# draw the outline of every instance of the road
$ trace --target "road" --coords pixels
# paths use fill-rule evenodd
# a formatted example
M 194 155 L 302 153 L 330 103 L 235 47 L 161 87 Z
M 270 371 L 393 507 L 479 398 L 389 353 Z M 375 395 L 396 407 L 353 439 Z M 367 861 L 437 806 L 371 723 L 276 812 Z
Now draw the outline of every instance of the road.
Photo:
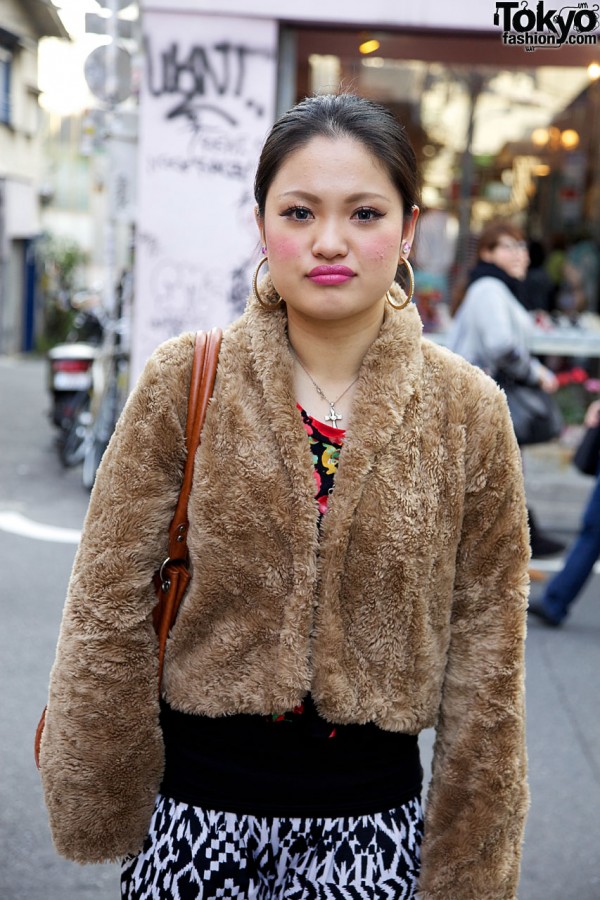
M 79 470 L 63 470 L 54 447 L 55 433 L 46 416 L 45 371 L 43 363 L 0 358 L 0 552 L 2 629 L 0 663 L 0 763 L 0 899 L 5 900 L 110 900 L 119 896 L 119 879 L 117 866 L 82 867 L 59 858 L 53 850 L 37 771 L 33 762 L 33 733 L 46 699 L 48 675 L 52 662 L 68 578 L 76 548 L 73 532 L 80 530 L 89 497 L 82 487 Z M 35 538 L 13 532 L 19 530 L 30 531 L 30 523 L 54 526 L 57 530 Z
M 3 687 L 0 703 L 0 900 L 115 900 L 119 895 L 117 866 L 81 866 L 60 859 L 53 851 L 32 751 L 33 735 L 45 698 L 68 577 L 88 499 L 77 470 L 62 470 L 53 445 L 54 434 L 45 414 L 44 364 L 40 361 L 0 358 L 0 565 L 2 570 L 0 682 Z M 598 848 L 600 841 L 600 725 L 599 692 L 600 630 L 599 575 L 594 576 L 564 629 L 553 631 L 532 621 L 527 640 L 528 738 L 532 803 L 525 844 L 520 900 L 600 900 Z M 526 458 L 528 495 L 543 524 L 550 524 L 569 541 L 573 536 L 590 483 L 564 465 L 557 467 L 555 457 L 536 451 Z M 425 733 L 422 743 L 425 765 L 431 756 L 431 733 Z

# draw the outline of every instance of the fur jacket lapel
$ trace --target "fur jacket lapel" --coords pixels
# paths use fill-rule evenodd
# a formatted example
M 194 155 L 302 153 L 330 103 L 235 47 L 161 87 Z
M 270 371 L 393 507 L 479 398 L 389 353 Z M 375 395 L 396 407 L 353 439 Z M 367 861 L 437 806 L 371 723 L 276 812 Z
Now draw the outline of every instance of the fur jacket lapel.
M 340 459 L 340 466 L 336 478 L 336 492 L 327 521 L 329 531 L 336 519 L 349 523 L 374 459 L 388 444 L 393 434 L 401 429 L 407 405 L 417 390 L 421 379 L 423 360 L 421 339 L 422 323 L 415 306 L 411 304 L 400 312 L 387 307 L 385 320 L 379 335 L 365 356 L 354 397 L 352 418 Z M 251 337 L 250 344 L 254 373 L 262 391 L 266 413 L 276 437 L 282 461 L 287 468 L 296 491 L 310 499 L 310 507 L 314 509 L 314 482 L 306 434 L 296 410 L 293 382 L 292 357 L 288 342 L 286 315 L 281 309 L 266 313 L 251 299 L 246 315 Z M 273 290 L 268 278 L 260 288 L 269 295 Z M 394 288 L 397 299 L 401 296 L 398 288 Z

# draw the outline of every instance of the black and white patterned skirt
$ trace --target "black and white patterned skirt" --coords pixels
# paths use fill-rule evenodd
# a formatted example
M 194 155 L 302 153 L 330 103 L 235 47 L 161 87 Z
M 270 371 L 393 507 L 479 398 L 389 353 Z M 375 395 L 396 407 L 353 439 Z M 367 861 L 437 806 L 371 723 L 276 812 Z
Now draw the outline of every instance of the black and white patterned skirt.
M 421 802 L 417 798 L 394 810 L 370 815 L 342 818 L 285 818 L 261 817 L 206 810 L 159 795 L 145 844 L 140 854 L 123 861 L 120 892 L 126 900 L 202 900 L 241 898 L 245 900 L 389 900 L 409 900 L 414 897 L 419 871 L 423 821 Z

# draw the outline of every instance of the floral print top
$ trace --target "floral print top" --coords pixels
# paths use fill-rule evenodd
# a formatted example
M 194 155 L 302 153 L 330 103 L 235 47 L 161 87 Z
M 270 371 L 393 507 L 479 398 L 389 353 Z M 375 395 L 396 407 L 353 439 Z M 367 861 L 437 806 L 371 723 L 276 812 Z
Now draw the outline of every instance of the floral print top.
M 332 427 L 313 418 L 298 404 L 299 409 L 312 452 L 316 490 L 315 495 L 319 509 L 319 525 L 327 510 L 329 498 L 333 489 L 335 475 L 338 469 L 340 453 L 345 435 L 345 430 Z M 297 723 L 302 715 L 305 722 L 310 722 L 311 731 L 315 736 L 332 738 L 336 736 L 338 730 L 318 715 L 311 697 L 308 695 L 304 702 L 292 710 L 272 715 L 272 721 L 279 723 Z
M 326 513 L 329 497 L 333 489 L 334 480 L 339 464 L 340 453 L 345 436 L 345 430 L 333 427 L 325 423 L 320 422 L 312 417 L 298 404 L 299 409 L 312 452 L 314 467 L 314 475 L 316 486 L 316 496 L 321 517 Z

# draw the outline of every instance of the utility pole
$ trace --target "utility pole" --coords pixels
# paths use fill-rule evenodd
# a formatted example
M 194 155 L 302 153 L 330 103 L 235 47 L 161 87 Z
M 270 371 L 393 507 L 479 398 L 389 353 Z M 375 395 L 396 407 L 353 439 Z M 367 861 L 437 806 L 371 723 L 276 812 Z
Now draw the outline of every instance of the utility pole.
M 485 83 L 485 77 L 475 70 L 466 76 L 466 85 L 469 97 L 469 109 L 465 147 L 461 163 L 461 175 L 459 193 L 459 229 L 457 243 L 457 259 L 459 271 L 465 268 L 471 225 L 472 194 L 474 170 L 473 155 L 473 142 L 475 123 L 475 115 L 478 99 Z
M 104 298 L 105 306 L 111 316 L 116 316 L 115 284 L 116 280 L 116 221 L 115 198 L 116 194 L 114 156 L 115 127 L 117 115 L 118 80 L 117 65 L 117 39 L 118 35 L 117 24 L 118 0 L 107 0 L 107 7 L 110 12 L 107 22 L 107 34 L 111 40 L 107 45 L 106 68 L 106 90 L 108 101 L 106 124 L 107 158 L 106 183 L 108 199 L 108 209 L 106 221 L 105 244 L 105 260 L 106 282 L 104 288 Z
M 104 179 L 107 199 L 104 235 L 104 262 L 105 282 L 103 286 L 104 305 L 111 316 L 116 316 L 117 248 L 118 226 L 118 201 L 120 170 L 119 142 L 123 140 L 119 105 L 132 94 L 131 55 L 120 43 L 120 38 L 133 36 L 132 21 L 119 18 L 119 13 L 125 8 L 132 5 L 132 0 L 97 0 L 105 11 L 104 15 L 86 14 L 86 30 L 106 35 L 109 39 L 108 43 L 94 50 L 86 60 L 85 75 L 91 91 L 103 105 L 104 119 L 103 135 L 106 151 Z

